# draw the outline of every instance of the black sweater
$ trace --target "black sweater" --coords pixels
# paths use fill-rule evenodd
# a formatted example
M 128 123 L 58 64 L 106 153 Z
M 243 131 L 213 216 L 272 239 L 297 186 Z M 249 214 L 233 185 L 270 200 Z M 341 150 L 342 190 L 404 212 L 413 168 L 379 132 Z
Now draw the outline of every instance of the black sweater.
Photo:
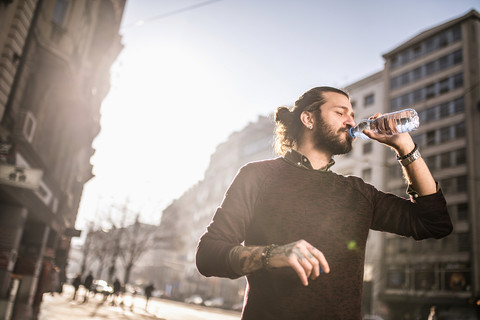
M 418 240 L 428 238 L 440 238 L 449 234 L 453 229 L 442 192 L 410 200 L 379 191 L 359 178 L 342 176 L 329 171 L 321 171 L 310 169 L 282 158 L 249 163 L 240 170 L 227 192 L 221 206 L 217 210 L 211 223 L 200 240 L 197 250 L 197 268 L 203 275 L 233 278 L 239 278 L 229 265 L 229 251 L 243 242 L 247 245 L 285 244 L 304 239 L 324 253 L 331 270 L 330 274 L 321 274 L 319 278 L 310 281 L 307 287 L 303 286 L 295 272 L 289 268 L 256 271 L 247 276 L 248 288 L 242 319 L 289 319 L 361 319 L 362 288 L 365 248 L 369 229 L 380 230 L 414 238 Z

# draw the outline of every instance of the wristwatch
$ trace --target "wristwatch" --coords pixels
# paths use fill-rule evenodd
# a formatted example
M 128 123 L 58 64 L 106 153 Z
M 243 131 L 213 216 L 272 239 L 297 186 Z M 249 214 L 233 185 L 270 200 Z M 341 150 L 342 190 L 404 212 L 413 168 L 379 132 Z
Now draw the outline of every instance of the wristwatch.
M 421 157 L 421 155 L 418 149 L 418 145 L 416 143 L 415 146 L 413 150 L 408 154 L 404 156 L 401 157 L 397 156 L 397 159 L 401 165 L 405 167 L 407 166 L 416 160 Z

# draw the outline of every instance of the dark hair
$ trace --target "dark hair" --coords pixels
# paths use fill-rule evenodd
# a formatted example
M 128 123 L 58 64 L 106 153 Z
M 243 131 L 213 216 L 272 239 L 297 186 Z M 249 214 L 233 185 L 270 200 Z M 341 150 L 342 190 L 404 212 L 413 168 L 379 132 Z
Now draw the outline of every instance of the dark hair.
M 301 138 L 304 126 L 301 121 L 300 116 L 303 111 L 320 111 L 320 107 L 325 103 L 324 92 L 332 92 L 342 94 L 349 98 L 349 94 L 344 91 L 336 88 L 325 86 L 313 88 L 303 94 L 294 104 L 293 108 L 289 108 L 285 106 L 278 107 L 274 115 L 274 119 L 276 123 L 275 132 L 275 150 L 279 155 L 283 155 L 290 149 L 298 147 L 299 141 Z

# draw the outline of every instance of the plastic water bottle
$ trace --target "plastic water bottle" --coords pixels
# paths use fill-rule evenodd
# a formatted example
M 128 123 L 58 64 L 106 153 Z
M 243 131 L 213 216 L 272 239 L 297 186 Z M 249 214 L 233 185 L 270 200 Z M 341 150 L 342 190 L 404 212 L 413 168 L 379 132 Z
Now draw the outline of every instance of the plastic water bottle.
M 366 129 L 371 130 L 376 133 L 387 135 L 394 135 L 406 132 L 409 132 L 418 128 L 419 124 L 419 118 L 417 112 L 412 108 L 407 109 L 385 114 L 375 119 L 370 120 L 368 119 L 363 120 L 354 127 L 349 129 L 349 133 L 352 138 L 359 137 L 366 140 L 371 139 L 362 132 Z

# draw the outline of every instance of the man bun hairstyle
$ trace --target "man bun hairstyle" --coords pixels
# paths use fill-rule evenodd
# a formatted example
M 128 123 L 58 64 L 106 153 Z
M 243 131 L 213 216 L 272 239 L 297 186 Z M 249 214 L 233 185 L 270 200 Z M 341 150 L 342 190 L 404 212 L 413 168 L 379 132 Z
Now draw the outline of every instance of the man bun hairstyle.
M 297 100 L 292 108 L 281 106 L 277 108 L 274 115 L 274 119 L 276 124 L 275 131 L 275 137 L 274 150 L 280 155 L 284 155 L 288 150 L 297 148 L 303 133 L 304 127 L 301 121 L 300 116 L 303 111 L 320 111 L 320 107 L 325 103 L 324 92 L 333 92 L 345 95 L 349 99 L 349 95 L 344 91 L 333 87 L 323 86 L 313 88 L 306 92 Z

